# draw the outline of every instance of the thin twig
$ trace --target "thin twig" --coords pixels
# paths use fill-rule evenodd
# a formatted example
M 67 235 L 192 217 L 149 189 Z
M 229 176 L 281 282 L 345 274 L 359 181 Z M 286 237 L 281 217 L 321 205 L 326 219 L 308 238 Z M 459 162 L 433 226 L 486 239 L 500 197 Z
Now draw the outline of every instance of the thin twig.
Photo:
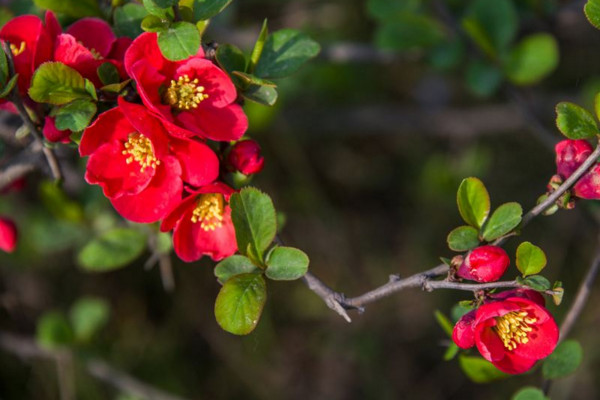
M 0 172 L 0 191 L 6 188 L 12 183 L 38 168 L 38 164 L 34 162 L 24 162 L 11 165 L 10 164 L 7 168 Z

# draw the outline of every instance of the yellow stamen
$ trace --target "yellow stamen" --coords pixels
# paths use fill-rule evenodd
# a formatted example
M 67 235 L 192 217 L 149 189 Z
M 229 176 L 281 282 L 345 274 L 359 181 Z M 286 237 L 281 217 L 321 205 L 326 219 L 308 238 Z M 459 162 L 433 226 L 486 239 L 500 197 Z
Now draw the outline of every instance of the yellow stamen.
M 19 46 L 18 48 L 13 44 L 11 42 L 10 47 L 11 51 L 13 54 L 13 56 L 17 56 L 24 52 L 26 48 L 26 42 L 22 41 Z
M 222 194 L 216 193 L 211 194 L 202 194 L 199 199 L 191 217 L 191 221 L 194 223 L 200 222 L 202 229 L 206 231 L 213 231 L 223 226 L 224 198 Z
M 189 75 L 182 75 L 176 80 L 178 81 L 172 80 L 170 86 L 166 91 L 164 97 L 164 101 L 172 107 L 181 110 L 188 110 L 192 108 L 197 108 L 198 104 L 210 96 L 204 93 L 205 88 L 198 85 L 198 79 L 190 80 Z
M 121 151 L 123 155 L 128 156 L 125 163 L 129 164 L 135 161 L 139 163 L 141 167 L 140 172 L 143 173 L 146 168 L 156 168 L 156 166 L 160 165 L 160 161 L 155 157 L 151 141 L 139 132 L 135 132 L 128 135 L 128 141 L 124 143 L 125 150 Z
M 537 319 L 532 317 L 528 317 L 528 313 L 524 311 L 517 312 L 513 311 L 496 318 L 496 324 L 493 328 L 503 343 L 505 348 L 510 351 L 516 349 L 518 345 L 529 343 L 529 333 L 533 331 L 533 329 L 530 325 L 535 323 Z
M 102 55 L 95 49 L 93 48 L 88 48 L 89 52 L 90 51 L 94 59 L 99 60 L 103 59 Z M 76 41 L 82 46 L 87 48 L 81 41 Z

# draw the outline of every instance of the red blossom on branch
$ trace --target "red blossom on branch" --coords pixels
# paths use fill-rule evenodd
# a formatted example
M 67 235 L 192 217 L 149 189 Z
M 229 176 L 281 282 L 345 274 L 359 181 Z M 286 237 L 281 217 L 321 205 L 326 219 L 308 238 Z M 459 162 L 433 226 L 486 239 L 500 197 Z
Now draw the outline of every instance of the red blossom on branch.
M 18 237 L 18 233 L 16 225 L 12 220 L 6 217 L 0 217 L 0 250 L 4 251 L 9 253 L 14 251 L 17 245 Z
M 467 254 L 457 271 L 457 275 L 462 278 L 480 282 L 492 282 L 498 280 L 503 275 L 510 263 L 510 260 L 505 250 L 497 246 L 490 245 L 486 245 L 474 249 Z
M 589 156 L 592 152 L 593 148 L 587 141 L 582 139 L 576 140 L 567 139 L 560 142 L 555 146 L 556 156 L 557 173 L 561 176 L 562 179 L 567 179 Z M 573 194 L 577 197 L 584 199 L 600 199 L 600 165 L 596 164 L 591 170 L 581 177 L 573 187 Z
M 257 173 L 263 169 L 264 163 L 264 158 L 261 154 L 261 150 L 259 144 L 253 140 L 244 140 L 236 143 L 232 148 L 228 156 L 228 161 L 231 167 L 236 171 L 238 171 L 245 175 L 249 175 Z

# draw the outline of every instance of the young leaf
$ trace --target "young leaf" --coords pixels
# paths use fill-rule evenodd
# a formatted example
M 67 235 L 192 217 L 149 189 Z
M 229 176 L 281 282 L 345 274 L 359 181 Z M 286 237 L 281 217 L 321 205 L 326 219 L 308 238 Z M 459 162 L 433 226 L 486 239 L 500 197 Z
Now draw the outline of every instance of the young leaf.
M 251 273 L 257 271 L 258 269 L 252 262 L 251 260 L 244 256 L 238 255 L 233 255 L 223 260 L 217 264 L 214 270 L 214 273 L 220 283 L 224 283 L 233 276 L 245 273 Z
M 32 83 L 28 93 L 32 100 L 41 103 L 48 103 L 58 105 L 66 104 L 76 99 L 88 99 L 92 98 L 86 89 L 86 84 L 84 78 L 75 70 L 60 62 L 47 62 L 40 65 L 34 74 L 32 79 Z
M 255 44 L 250 57 L 250 63 L 248 71 L 251 73 L 253 72 L 262 54 L 263 48 L 268 35 L 267 19 L 265 19 L 262 26 L 259 36 Z
M 267 294 L 266 289 L 266 283 L 261 274 L 251 273 L 247 273 L 234 276 L 225 282 L 217 297 L 215 305 L 215 316 L 218 323 L 225 331 L 238 335 L 246 335 L 253 331 L 259 321 L 266 299 Z
M 517 277 L 517 281 L 519 284 L 527 286 L 534 290 L 539 291 L 545 291 L 551 288 L 550 282 L 544 277 L 540 275 L 532 275 L 534 276 L 529 276 L 525 278 Z
M 491 363 L 481 357 L 477 357 L 461 355 L 459 358 L 459 364 L 462 370 L 470 380 L 476 383 L 488 383 L 497 380 L 507 378 L 509 375 L 499 370 Z
M 223 11 L 231 2 L 233 0 L 195 0 L 193 9 L 194 13 L 194 20 L 196 21 L 209 19 Z
M 490 199 L 486 188 L 482 181 L 474 177 L 470 177 L 463 180 L 460 185 L 457 194 L 457 203 L 460 214 L 466 223 L 477 228 L 481 228 L 489 213 L 490 209 Z
M 157 6 L 164 9 L 167 8 L 171 7 L 178 3 L 179 0 L 152 0 Z
M 0 85 L 4 85 L 8 78 L 9 74 L 8 61 L 6 55 L 6 54 L 3 49 L 0 48 Z
M 74 334 L 76 339 L 82 341 L 87 341 L 100 329 L 108 322 L 110 312 L 110 308 L 107 302 L 103 299 L 92 297 L 85 297 L 80 299 L 71 307 L 69 315 Z
M 115 33 L 119 36 L 126 36 L 134 39 L 142 33 L 141 23 L 148 14 L 142 5 L 134 3 L 128 3 L 123 6 L 116 8 L 114 14 L 114 27 Z
M 318 54 L 321 46 L 306 35 L 298 31 L 291 29 L 285 29 L 273 33 L 269 35 L 265 43 L 261 57 L 254 72 L 255 75 L 262 78 L 280 78 L 291 74 L 298 70 L 304 63 Z
M 505 69 L 508 78 L 514 83 L 520 85 L 527 85 L 535 83 L 545 77 L 553 71 L 558 64 L 559 58 L 558 46 L 553 36 L 548 34 L 535 34 L 526 37 L 511 50 Z
M 483 239 L 489 242 L 498 238 L 512 231 L 516 227 L 518 226 L 522 218 L 522 208 L 517 202 L 509 202 L 511 203 L 506 203 L 498 207 L 484 225 L 482 235 Z
M 125 266 L 138 257 L 144 250 L 146 243 L 146 236 L 135 230 L 123 228 L 117 228 L 103 234 L 90 242 L 82 249 L 78 255 L 78 263 L 86 270 L 90 272 L 104 272 L 120 268 Z
M 241 253 L 245 255 L 253 255 L 257 257 L 262 261 L 262 254 L 272 242 L 276 233 L 276 218 L 275 209 L 269 196 L 254 188 L 244 188 L 239 193 L 235 193 L 230 197 L 231 215 L 235 230 L 238 247 Z
M 518 269 L 524 277 L 537 274 L 546 266 L 547 260 L 545 254 L 542 249 L 529 242 L 523 242 L 518 247 L 516 253 L 516 264 Z
M 456 228 L 449 233 L 447 237 L 447 242 L 450 249 L 454 251 L 460 252 L 470 250 L 478 246 L 480 242 L 478 236 L 478 230 L 470 226 L 461 226 Z
M 65 130 L 67 129 L 75 132 L 84 130 L 90 123 L 97 110 L 96 104 L 91 101 L 83 99 L 77 99 L 57 109 L 51 113 L 55 118 L 55 124 L 57 129 L 61 130 Z
M 233 77 L 235 77 L 241 80 L 245 86 L 253 85 L 264 86 L 276 87 L 277 86 L 274 82 L 264 79 L 258 77 L 254 75 L 238 71 L 233 71 L 232 73 Z
M 103 17 L 97 0 L 34 0 L 35 5 L 43 9 L 48 9 L 58 13 L 64 14 L 74 18 L 79 18 L 91 16 Z
M 278 96 L 278 92 L 274 87 L 268 86 L 251 85 L 241 93 L 244 98 L 260 104 L 268 106 L 272 106 L 276 103 Z
M 510 400 L 548 400 L 548 399 L 539 388 L 533 387 L 524 387 L 517 392 Z
M 600 119 L 600 92 L 596 94 L 594 100 L 594 107 L 596 115 L 597 118 Z
M 200 45 L 200 35 L 198 30 L 194 24 L 182 21 L 173 24 L 165 31 L 158 33 L 158 44 L 162 54 L 168 59 L 174 61 L 179 61 L 196 54 L 198 52 Z
M 42 317 L 38 320 L 36 330 L 36 341 L 41 347 L 52 350 L 65 345 L 72 343 L 73 339 L 73 333 L 69 324 L 64 314 L 57 311 L 51 311 L 42 315 Z
M 454 342 L 451 342 L 449 346 L 443 356 L 443 360 L 445 361 L 449 361 L 453 359 L 458 353 L 460 349 Z
M 8 96 L 11 93 L 15 86 L 18 80 L 19 74 L 15 74 L 6 84 L 0 91 L 0 98 L 4 98 Z
M 146 10 L 149 14 L 153 15 L 165 20 L 171 20 L 173 17 L 173 12 L 171 7 L 161 7 L 153 0 L 143 0 L 143 5 Z
M 147 32 L 162 32 L 168 29 L 170 22 L 163 19 L 154 15 L 147 15 L 141 22 L 141 29 Z
M 115 65 L 109 62 L 105 62 L 97 68 L 97 73 L 99 78 L 103 85 L 107 85 L 112 84 L 119 83 L 121 79 L 119 72 Z
M 542 371 L 545 379 L 555 379 L 567 376 L 573 373 L 581 363 L 583 356 L 582 346 L 575 340 L 566 340 L 559 344 L 551 355 L 546 358 L 543 364 Z
M 600 0 L 588 0 L 584 8 L 584 12 L 588 20 L 592 25 L 598 29 L 600 29 Z
M 216 53 L 216 59 L 219 65 L 226 71 L 231 75 L 235 71 L 246 71 L 247 62 L 246 57 L 240 49 L 233 45 L 227 44 L 223 44 L 218 47 Z
M 560 102 L 556 107 L 556 111 L 557 115 L 556 124 L 559 130 L 569 139 L 582 139 L 591 138 L 600 133 L 598 126 L 592 115 L 588 111 L 577 105 L 569 102 Z
M 442 312 L 438 310 L 435 310 L 434 315 L 434 316 L 436 320 L 440 326 L 449 337 L 452 337 L 453 329 L 453 325 L 451 321 Z
M 376 32 L 375 41 L 378 47 L 386 50 L 405 51 L 417 49 L 433 47 L 441 43 L 444 37 L 443 29 L 436 20 L 427 16 L 413 13 L 403 13 L 384 21 Z
M 298 249 L 290 247 L 275 247 L 270 253 L 268 259 L 266 260 L 267 268 L 265 273 L 268 278 L 274 280 L 293 280 L 301 278 L 308 271 L 309 259 L 305 253 Z

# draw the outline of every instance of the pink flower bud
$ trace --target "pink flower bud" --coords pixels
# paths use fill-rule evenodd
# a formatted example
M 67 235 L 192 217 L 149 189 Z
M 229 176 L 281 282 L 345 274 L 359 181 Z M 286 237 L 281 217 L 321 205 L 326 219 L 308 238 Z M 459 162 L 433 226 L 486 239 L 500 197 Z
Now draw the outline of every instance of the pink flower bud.
M 562 176 L 563 179 L 567 179 L 588 157 L 593 152 L 593 147 L 585 140 L 574 140 L 568 139 L 560 142 L 555 146 L 556 156 L 557 173 Z
M 578 197 L 583 199 L 587 199 L 594 200 L 600 199 L 600 164 L 597 164 L 581 178 L 577 182 L 574 186 L 573 190 L 573 194 Z
M 55 122 L 53 118 L 49 117 L 45 117 L 45 121 L 43 130 L 43 134 L 46 139 L 51 142 L 58 142 L 67 143 L 70 141 L 69 136 L 73 133 L 69 130 L 60 130 L 56 128 Z
M 264 163 L 264 159 L 261 154 L 260 146 L 253 140 L 245 140 L 236 143 L 231 150 L 228 157 L 228 161 L 234 169 L 246 175 L 256 174 L 262 170 Z
M 16 247 L 17 243 L 17 238 L 18 234 L 17 232 L 17 228 L 13 221 L 9 219 L 4 217 L 0 217 L 0 249 L 8 253 L 13 252 Z
M 510 262 L 508 255 L 502 248 L 491 245 L 487 245 L 476 248 L 469 253 L 458 269 L 457 275 L 462 278 L 472 280 L 479 282 L 488 282 L 497 281 L 505 272 Z

